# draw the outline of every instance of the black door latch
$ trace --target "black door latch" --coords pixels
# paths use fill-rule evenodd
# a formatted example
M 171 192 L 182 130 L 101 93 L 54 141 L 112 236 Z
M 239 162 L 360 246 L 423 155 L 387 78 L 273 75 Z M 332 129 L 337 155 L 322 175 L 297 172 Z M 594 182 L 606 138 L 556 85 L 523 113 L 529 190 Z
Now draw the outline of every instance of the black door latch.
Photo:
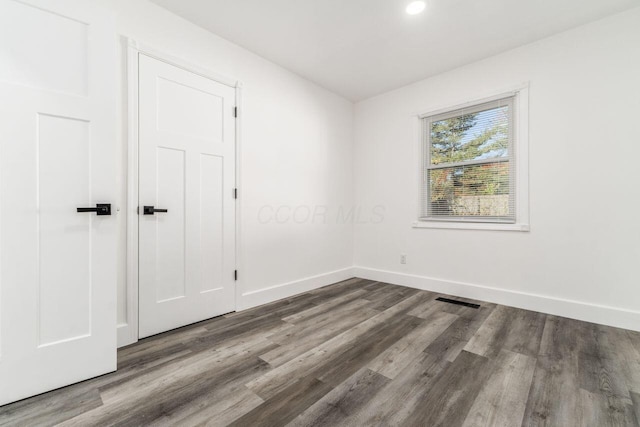
M 143 214 L 146 215 L 155 215 L 153 214 L 157 212 L 161 213 L 165 213 L 169 211 L 166 209 L 157 209 L 153 206 L 144 206 L 143 209 Z
M 96 212 L 97 216 L 107 215 L 111 215 L 111 204 L 96 204 L 96 207 L 81 207 L 77 208 L 77 212 Z

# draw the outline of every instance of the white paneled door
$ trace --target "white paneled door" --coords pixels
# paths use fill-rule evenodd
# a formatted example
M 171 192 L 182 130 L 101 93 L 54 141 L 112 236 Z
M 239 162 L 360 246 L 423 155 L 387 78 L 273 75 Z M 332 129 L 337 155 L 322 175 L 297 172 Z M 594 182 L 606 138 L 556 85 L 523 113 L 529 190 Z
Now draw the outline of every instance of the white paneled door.
M 116 222 L 111 213 L 115 199 L 115 54 L 116 40 L 112 20 L 92 2 L 84 0 L 0 0 L 0 405 L 116 370 Z
M 235 266 L 235 116 L 235 89 L 210 79 L 139 53 L 139 334 L 141 338 L 230 312 L 235 310 L 234 270 Z

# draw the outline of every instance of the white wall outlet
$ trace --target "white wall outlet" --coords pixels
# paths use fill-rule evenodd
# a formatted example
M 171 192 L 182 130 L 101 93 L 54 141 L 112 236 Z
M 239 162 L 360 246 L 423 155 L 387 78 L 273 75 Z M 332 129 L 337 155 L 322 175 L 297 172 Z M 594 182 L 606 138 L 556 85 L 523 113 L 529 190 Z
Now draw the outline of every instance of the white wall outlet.
M 400 263 L 402 264 L 406 264 L 406 254 L 401 254 L 400 257 Z

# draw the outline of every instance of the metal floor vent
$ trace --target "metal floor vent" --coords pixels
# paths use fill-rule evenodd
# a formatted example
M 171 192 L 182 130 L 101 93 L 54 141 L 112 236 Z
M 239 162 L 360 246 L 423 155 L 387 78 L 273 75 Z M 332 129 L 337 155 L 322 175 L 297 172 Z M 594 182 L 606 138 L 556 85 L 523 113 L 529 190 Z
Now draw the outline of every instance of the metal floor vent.
M 453 304 L 460 305 L 476 309 L 480 308 L 480 305 L 451 299 L 440 297 L 439 297 L 435 300 L 439 301 Z

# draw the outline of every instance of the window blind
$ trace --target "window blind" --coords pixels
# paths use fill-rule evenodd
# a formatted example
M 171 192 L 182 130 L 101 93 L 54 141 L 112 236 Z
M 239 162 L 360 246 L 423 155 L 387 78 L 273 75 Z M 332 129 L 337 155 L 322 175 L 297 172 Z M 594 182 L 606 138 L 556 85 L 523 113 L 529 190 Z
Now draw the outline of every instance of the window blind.
M 422 208 L 421 219 L 452 221 L 498 222 L 515 222 L 514 115 L 514 96 L 443 113 L 423 118 L 424 138 L 424 170 L 422 188 Z

